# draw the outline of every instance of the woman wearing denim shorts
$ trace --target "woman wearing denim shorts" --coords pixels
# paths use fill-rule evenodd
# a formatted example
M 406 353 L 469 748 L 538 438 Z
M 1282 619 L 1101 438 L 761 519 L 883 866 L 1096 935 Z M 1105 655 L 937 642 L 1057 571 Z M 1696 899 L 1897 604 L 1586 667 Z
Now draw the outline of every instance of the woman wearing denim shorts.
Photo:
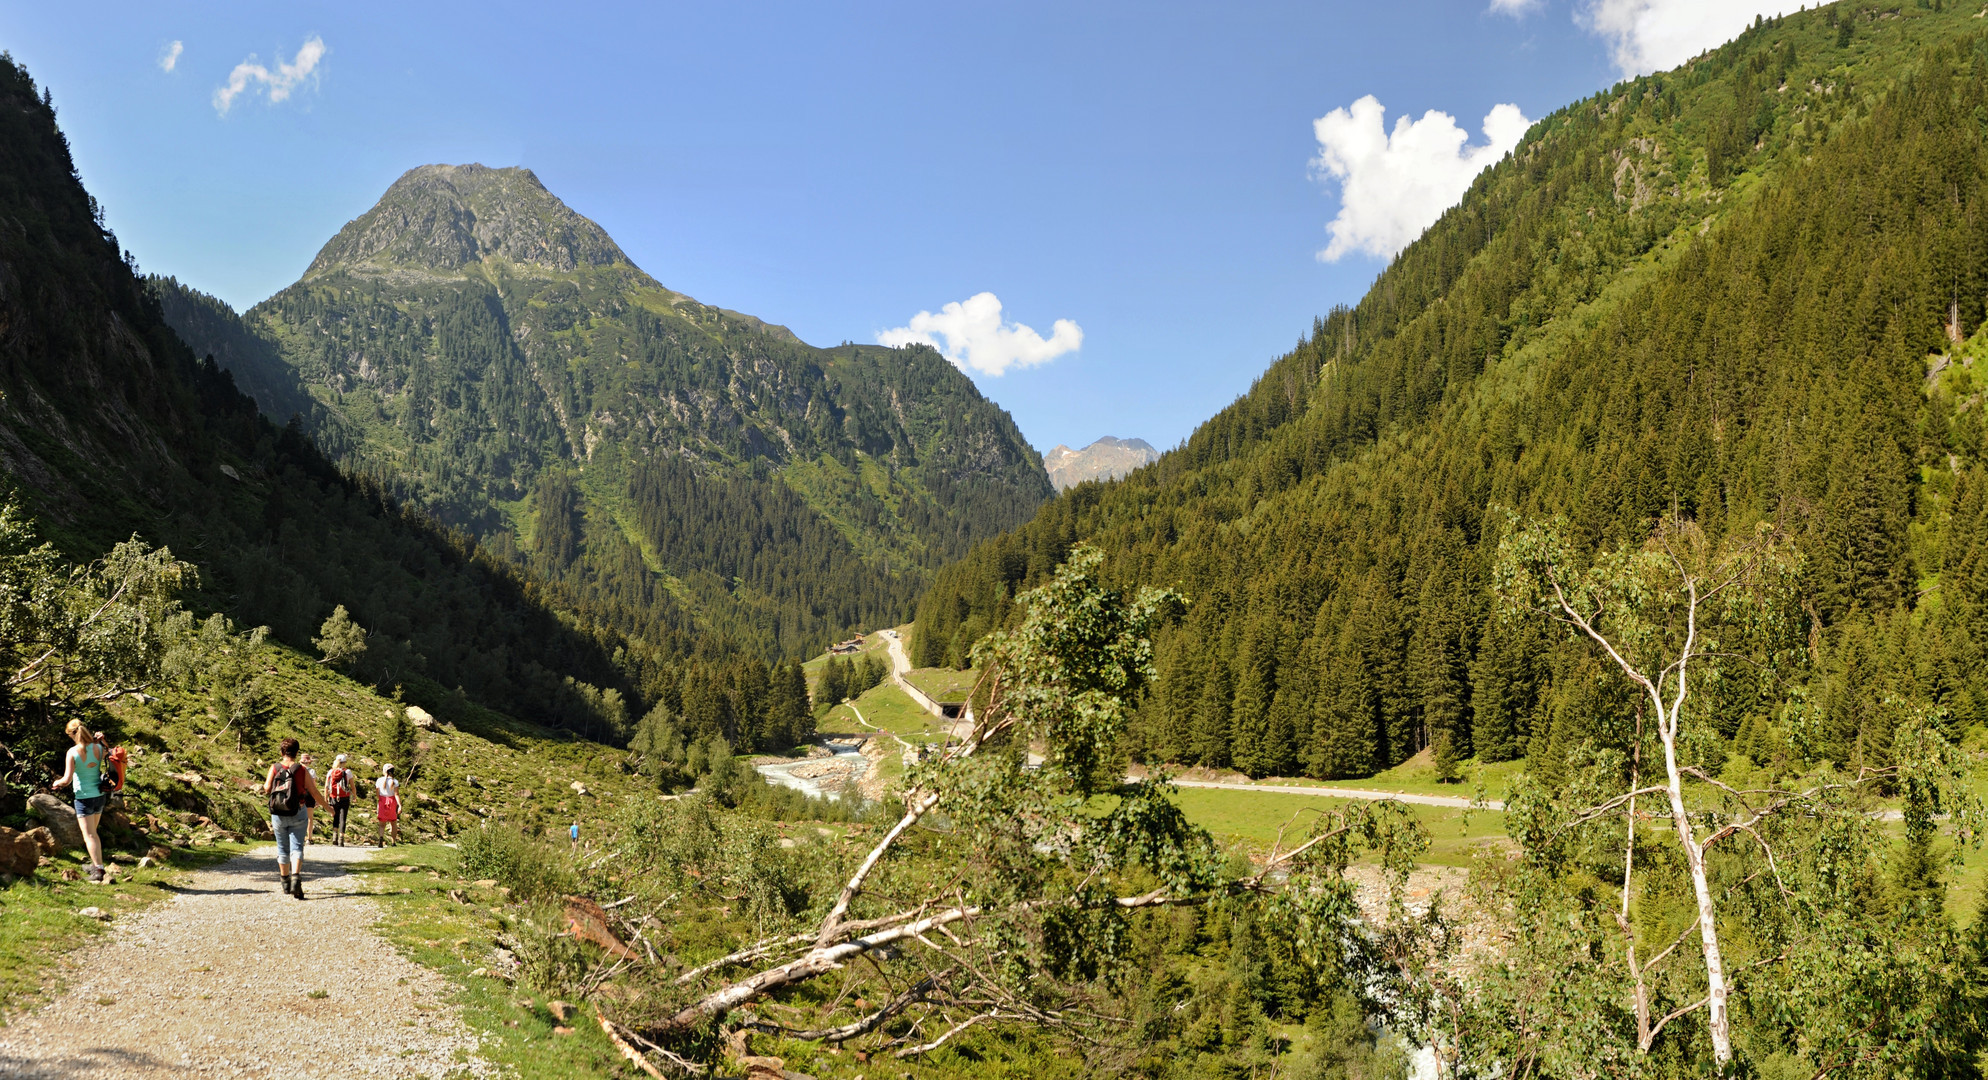
M 108 800 L 108 794 L 102 790 L 102 775 L 105 758 L 102 743 L 81 720 L 70 720 L 64 731 L 75 743 L 66 754 L 64 775 L 53 784 L 58 789 L 73 785 L 74 808 L 92 865 L 88 873 L 90 882 L 102 882 L 105 876 L 102 844 L 98 831 L 99 822 Z
M 271 814 L 271 826 L 278 848 L 278 867 L 282 891 L 299 900 L 304 899 L 301 874 L 302 859 L 310 822 L 310 808 L 324 801 L 312 775 L 298 760 L 300 745 L 295 738 L 284 738 L 279 745 L 281 760 L 270 768 L 262 789 L 264 796 L 268 795 L 277 782 L 281 771 L 288 770 L 299 797 L 297 811 L 292 815 Z

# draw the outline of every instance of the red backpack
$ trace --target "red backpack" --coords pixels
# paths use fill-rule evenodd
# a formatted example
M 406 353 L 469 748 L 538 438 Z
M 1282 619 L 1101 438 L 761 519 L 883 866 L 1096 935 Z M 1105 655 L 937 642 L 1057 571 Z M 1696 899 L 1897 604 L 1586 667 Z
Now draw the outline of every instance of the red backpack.
M 350 783 L 354 773 L 349 769 L 339 768 L 331 771 L 326 777 L 329 797 L 335 799 L 348 798 L 352 795 Z
M 99 769 L 99 792 L 105 795 L 121 794 L 125 783 L 128 760 L 127 751 L 122 746 L 111 748 L 102 732 L 97 732 L 92 744 L 97 751 L 96 762 Z

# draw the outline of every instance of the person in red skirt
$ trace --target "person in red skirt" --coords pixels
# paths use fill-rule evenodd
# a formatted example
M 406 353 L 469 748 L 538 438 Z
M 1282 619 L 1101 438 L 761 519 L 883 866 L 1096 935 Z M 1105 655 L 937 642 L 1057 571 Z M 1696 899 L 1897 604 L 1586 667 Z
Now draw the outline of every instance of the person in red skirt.
M 379 845 L 384 847 L 390 827 L 393 842 L 398 844 L 400 840 L 399 828 L 400 806 L 398 795 L 399 782 L 394 775 L 394 766 L 390 763 L 382 766 L 382 774 L 375 782 L 377 794 L 376 817 L 379 827 Z

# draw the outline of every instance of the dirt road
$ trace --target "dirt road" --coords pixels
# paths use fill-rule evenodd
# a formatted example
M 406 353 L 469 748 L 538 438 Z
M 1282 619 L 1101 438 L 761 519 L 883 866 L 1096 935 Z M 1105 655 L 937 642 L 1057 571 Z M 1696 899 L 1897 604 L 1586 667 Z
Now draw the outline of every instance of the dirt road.
M 450 987 L 440 976 L 403 958 L 372 930 L 380 910 L 344 866 L 370 856 L 370 849 L 313 846 L 306 851 L 307 899 L 301 902 L 276 892 L 273 846 L 190 875 L 174 898 L 132 917 L 100 943 L 79 951 L 64 965 L 67 988 L 54 1002 L 0 1030 L 0 1076 L 22 1080 L 97 1080 L 178 1077 L 471 1077 L 497 1074 L 476 1056 L 477 1040 L 443 1001 Z

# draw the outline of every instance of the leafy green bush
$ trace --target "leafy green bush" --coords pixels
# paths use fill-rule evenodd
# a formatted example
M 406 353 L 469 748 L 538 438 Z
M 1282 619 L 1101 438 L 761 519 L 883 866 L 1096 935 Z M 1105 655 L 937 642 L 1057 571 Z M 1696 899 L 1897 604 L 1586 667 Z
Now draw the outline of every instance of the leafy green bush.
M 486 827 L 463 832 L 459 837 L 460 871 L 465 878 L 494 880 L 511 889 L 515 898 L 522 902 L 553 899 L 575 890 L 575 877 L 563 853 L 553 845 L 531 838 L 514 829 Z

